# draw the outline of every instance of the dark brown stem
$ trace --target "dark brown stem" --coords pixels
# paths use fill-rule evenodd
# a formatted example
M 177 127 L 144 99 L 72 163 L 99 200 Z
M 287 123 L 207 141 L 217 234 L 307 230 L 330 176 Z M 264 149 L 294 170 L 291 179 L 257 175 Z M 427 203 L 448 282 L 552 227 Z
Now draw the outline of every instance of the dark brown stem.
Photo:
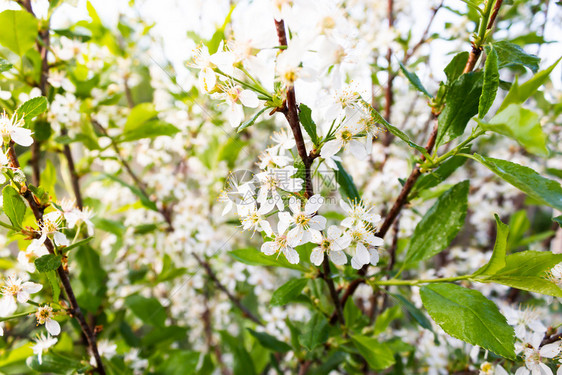
M 470 52 L 468 60 L 463 71 L 465 73 L 471 72 L 474 68 L 478 59 L 482 52 L 482 48 L 481 44 L 477 45 L 473 43 L 471 52 Z M 492 29 L 503 1 L 504 0 L 497 0 L 495 4 L 490 17 L 486 26 L 486 30 Z M 482 39 L 479 43 L 483 43 Z M 492 1 L 494 0 L 487 0 Z
M 335 306 L 335 313 L 338 319 L 343 326 L 345 323 L 342 307 L 338 294 L 336 290 L 332 279 L 331 278 L 330 264 L 327 256 L 325 256 L 323 262 L 323 267 L 322 278 L 326 281 L 330 294 Z
M 288 122 L 294 136 L 298 153 L 304 165 L 305 171 L 305 197 L 308 198 L 313 195 L 312 178 L 310 167 L 314 158 L 309 157 L 306 148 L 300 124 L 294 88 L 292 85 L 287 90 L 285 105 L 280 111 L 284 114 Z M 275 20 L 275 24 L 280 46 L 287 46 L 287 39 L 284 22 L 283 20 Z
M 281 110 L 285 116 L 291 128 L 296 144 L 299 155 L 304 165 L 305 173 L 305 197 L 309 198 L 313 195 L 312 176 L 311 167 L 313 160 L 319 155 L 313 152 L 309 155 L 307 152 L 300 124 L 294 88 L 293 85 L 287 89 L 287 96 L 284 108 Z M 344 320 L 338 295 L 336 291 L 334 283 L 331 277 L 329 277 L 329 262 L 327 258 L 324 259 L 324 279 L 327 284 L 341 324 L 344 324 Z M 280 46 L 287 46 L 287 37 L 284 22 L 283 20 L 275 20 L 275 24 Z M 328 268 L 326 273 L 326 266 Z
M 395 77 L 392 71 L 392 50 L 389 46 L 386 57 L 388 66 L 387 67 L 387 72 L 388 76 L 387 83 L 385 90 L 385 100 L 384 115 L 386 119 L 390 120 L 392 104 L 393 104 L 393 81 Z M 393 10 L 394 4 L 394 0 L 388 0 L 387 2 L 388 24 L 388 28 L 391 29 L 394 23 L 394 14 Z M 386 132 L 384 137 L 383 144 L 385 147 L 389 146 L 392 141 L 393 137 L 391 133 Z
M 312 363 L 313 362 L 308 360 L 301 363 L 299 368 L 298 375 L 303 375 L 307 374 L 308 370 Z
M 88 325 L 82 313 L 75 296 L 67 274 L 62 265 L 56 270 L 59 276 L 70 306 L 70 315 L 75 318 L 78 322 L 82 331 L 86 338 L 90 349 L 96 361 L 96 371 L 101 375 L 105 375 L 105 370 L 98 351 L 95 337 L 91 329 Z M 43 221 L 43 217 L 44 207 L 39 205 L 34 196 L 24 183 L 20 192 L 23 197 L 28 203 L 38 224 L 41 225 Z M 19 162 L 13 146 L 13 141 L 9 144 L 8 157 L 13 167 L 19 168 Z M 50 254 L 55 254 L 55 249 L 54 245 L 50 239 L 46 238 L 44 244 Z
M 126 76 L 124 79 L 124 88 L 127 104 L 128 108 L 133 108 L 134 106 L 134 102 L 131 90 L 130 89 L 128 82 L 128 78 Z
M 71 181 L 76 200 L 76 205 L 81 211 L 83 208 L 83 202 L 79 182 L 79 176 L 76 170 L 72 154 L 69 145 L 65 144 L 63 148 L 63 152 L 67 160 L 68 164 L 68 168 L 70 173 Z M 68 133 L 66 128 L 62 126 L 61 131 L 61 135 L 65 137 Z
M 106 129 L 97 121 L 93 119 L 91 119 L 92 124 L 98 129 L 107 137 L 110 139 L 111 145 L 118 158 L 120 162 L 134 182 L 143 195 L 149 200 L 153 201 L 155 203 L 153 199 L 151 199 L 146 190 L 146 186 L 142 180 L 136 175 L 127 161 L 122 155 L 118 144 L 114 140 L 108 133 Z M 169 232 L 174 230 L 172 220 L 172 212 L 164 206 L 158 208 L 158 211 L 162 216 L 168 225 Z
M 254 322 L 259 325 L 263 325 L 260 319 L 253 314 L 247 307 L 242 304 L 240 300 L 233 295 L 218 279 L 215 274 L 208 262 L 200 258 L 197 254 L 193 253 L 193 255 L 200 266 L 202 266 L 205 270 L 210 279 L 213 281 L 217 288 L 226 294 L 231 301 L 238 309 L 242 311 L 243 315 Z

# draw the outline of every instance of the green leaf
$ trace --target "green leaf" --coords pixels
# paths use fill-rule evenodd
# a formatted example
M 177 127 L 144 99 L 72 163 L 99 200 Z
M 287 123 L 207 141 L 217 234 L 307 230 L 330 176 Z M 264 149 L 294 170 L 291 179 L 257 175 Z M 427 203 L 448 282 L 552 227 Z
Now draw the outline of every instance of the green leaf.
M 463 73 L 465 67 L 467 63 L 469 56 L 469 52 L 463 51 L 454 56 L 451 61 L 444 70 L 448 83 L 452 83 L 458 79 Z
M 340 187 L 342 194 L 343 195 L 353 202 L 358 202 L 361 200 L 360 195 L 354 182 L 352 178 L 346 171 L 341 162 L 337 161 L 335 162 L 339 170 L 336 173 L 336 180 Z
M 38 21 L 34 16 L 23 10 L 5 10 L 0 15 L 0 23 L 1 27 L 0 36 L 0 44 L 9 49 L 13 52 L 20 56 L 22 56 L 30 49 L 34 46 L 38 33 Z
M 500 78 L 498 68 L 498 59 L 496 51 L 492 46 L 491 48 L 487 49 L 488 53 L 485 64 L 482 91 L 479 101 L 478 116 L 481 120 L 490 109 L 496 97 Z
M 562 188 L 558 182 L 543 177 L 530 168 L 508 161 L 483 156 L 475 153 L 473 157 L 497 175 L 506 181 L 540 202 L 562 211 Z
M 549 153 L 546 144 L 547 137 L 543 132 L 540 123 L 539 115 L 532 111 L 521 107 L 519 104 L 510 104 L 509 106 L 496 115 L 488 123 L 479 121 L 480 126 L 484 129 L 492 131 L 509 137 L 515 140 L 524 147 L 527 151 L 536 155 L 546 157 Z
M 16 189 L 9 185 L 4 187 L 2 192 L 3 202 L 3 210 L 10 220 L 13 226 L 19 230 L 22 228 L 22 224 L 24 217 L 26 209 L 26 205 L 23 201 Z
M 389 132 L 405 142 L 408 146 L 415 149 L 421 153 L 427 158 L 431 158 L 427 151 L 424 147 L 418 145 L 409 139 L 409 137 L 403 132 L 386 121 L 379 112 L 375 109 L 368 103 L 362 99 L 359 100 L 370 114 L 375 122 L 383 125 Z
M 479 291 L 469 289 L 453 284 L 444 283 L 442 284 L 432 284 L 424 286 L 420 289 L 420 293 L 422 301 L 432 319 L 448 334 L 471 344 L 476 345 L 509 359 L 515 359 L 514 344 L 514 329 L 508 325 L 505 318 L 499 311 L 496 305 L 485 297 Z
M 53 254 L 47 254 L 35 259 L 34 263 L 38 272 L 45 272 L 54 271 L 58 269 L 61 265 L 62 256 Z
M 479 275 L 473 279 L 477 281 L 487 283 L 491 282 L 506 285 L 514 288 L 558 297 L 562 297 L 562 289 L 548 278 L 550 270 L 557 264 L 562 262 L 562 254 L 554 254 L 549 251 L 524 251 L 507 256 L 505 267 L 497 271 L 491 275 Z
M 395 361 L 393 352 L 384 344 L 379 342 L 373 338 L 361 335 L 352 335 L 350 337 L 355 347 L 367 362 L 370 368 L 376 370 L 383 370 L 393 365 Z
M 552 219 L 554 221 L 558 223 L 560 227 L 561 226 L 562 228 L 562 215 L 561 215 L 559 216 L 558 216 Z
M 239 133 L 245 129 L 251 126 L 256 122 L 260 115 L 266 111 L 270 107 L 266 107 L 264 108 L 263 108 L 255 114 L 248 120 L 240 124 L 237 131 Z
M 45 112 L 47 108 L 48 103 L 46 97 L 40 96 L 31 99 L 22 104 L 16 111 L 16 114 L 21 118 L 23 117 L 24 120 L 30 120 L 35 117 Z
M 246 349 L 243 343 L 243 337 L 237 338 L 232 336 L 226 331 L 219 331 L 221 338 L 221 344 L 226 344 L 229 348 L 233 355 L 234 364 L 233 367 L 233 375 L 251 375 L 256 374 L 255 366 L 251 356 Z
M 466 180 L 455 185 L 440 196 L 435 203 L 428 211 L 417 225 L 414 231 L 406 257 L 405 264 L 430 258 L 445 249 L 455 237 L 464 224 L 466 213 L 467 214 L 469 182 Z
M 395 294 L 387 292 L 390 296 L 397 300 L 404 309 L 406 311 L 413 317 L 420 326 L 433 332 L 433 328 L 429 320 L 422 311 L 418 309 L 415 305 L 399 294 Z
M 166 360 L 159 364 L 157 373 L 169 375 L 191 375 L 196 373 L 200 356 L 200 352 L 181 350 L 172 350 L 168 351 Z
M 500 112 L 512 103 L 523 103 L 541 87 L 545 83 L 548 81 L 550 74 L 562 58 L 559 58 L 556 62 L 546 69 L 539 72 L 526 82 L 519 86 L 517 79 L 512 85 L 509 91 L 498 110 L 498 114 Z
M 160 136 L 172 136 L 181 131 L 173 125 L 163 121 L 157 120 L 152 120 L 142 124 L 135 128 L 130 129 L 126 131 L 119 137 L 118 142 L 128 142 L 137 140 L 145 138 L 154 138 Z
M 61 374 L 75 373 L 76 370 L 84 368 L 84 364 L 78 360 L 65 355 L 64 356 L 51 351 L 51 352 L 42 355 L 42 359 L 41 364 L 39 363 L 38 356 L 34 355 L 29 357 L 26 362 L 27 366 L 33 370 L 37 371 L 44 374 L 46 373 Z
M 158 113 L 152 103 L 141 103 L 132 108 L 127 118 L 124 128 L 124 132 L 127 132 L 137 128 L 141 125 L 148 121 L 157 117 Z
M 539 66 L 540 58 L 535 55 L 528 54 L 518 45 L 505 41 L 500 41 L 498 42 L 492 43 L 493 48 L 497 50 L 498 59 L 500 68 L 515 66 L 523 66 L 529 68 L 534 73 L 538 72 Z
M 107 174 L 103 174 L 108 178 L 116 182 L 125 187 L 129 188 L 133 194 L 134 194 L 139 198 L 141 202 L 145 207 L 154 211 L 158 211 L 156 204 L 151 200 L 137 187 L 127 183 L 117 177 L 113 175 Z
M 315 123 L 312 118 L 311 109 L 304 104 L 300 104 L 299 109 L 299 119 L 302 125 L 314 144 L 314 145 L 318 145 L 317 127 Z
M 490 259 L 487 264 L 478 269 L 473 275 L 489 274 L 493 274 L 501 268 L 505 267 L 506 263 L 506 259 L 507 243 L 509 232 L 509 226 L 502 222 L 497 214 L 494 214 L 497 226 L 497 233 L 492 255 Z
M 461 166 L 466 162 L 466 158 L 461 156 L 453 156 L 442 163 L 432 172 L 421 176 L 416 182 L 410 195 L 410 199 L 417 196 L 420 191 L 432 188 L 438 185 L 444 181 Z M 470 152 L 470 147 L 463 149 L 459 152 Z
M 278 353 L 284 353 L 290 351 L 291 347 L 287 344 L 268 334 L 264 332 L 257 332 L 249 328 L 247 328 L 251 335 L 255 337 L 260 344 L 264 347 Z
M 5 60 L 0 58 L 0 73 L 2 73 L 9 70 L 13 67 L 13 65 L 9 63 L 9 62 Z
M 463 134 L 469 120 L 478 113 L 479 99 L 481 95 L 483 82 L 481 72 L 471 72 L 460 76 L 449 88 L 445 96 L 446 105 L 438 119 L 439 128 L 436 143 L 437 146 L 447 143 Z
M 156 298 L 151 297 L 147 298 L 136 294 L 128 296 L 125 300 L 125 304 L 132 312 L 137 317 L 146 324 L 157 327 L 164 327 L 167 315 L 165 309 Z
M 381 313 L 377 317 L 373 329 L 373 335 L 377 336 L 386 330 L 392 321 L 401 317 L 402 313 L 398 305 L 395 305 L 386 309 Z
M 324 316 L 319 313 L 314 313 L 310 319 L 306 324 L 303 329 L 299 337 L 299 341 L 301 345 L 310 351 L 314 350 L 315 348 L 323 343 L 328 339 L 329 333 L 329 324 L 327 320 Z
M 403 64 L 399 61 L 400 68 L 406 77 L 415 88 L 426 96 L 426 97 L 430 98 L 432 97 L 425 88 L 422 84 L 419 78 L 415 73 L 411 72 L 409 72 Z
M 46 273 L 48 279 L 51 285 L 53 292 L 53 300 L 55 303 L 59 301 L 61 289 L 60 288 L 59 282 L 55 271 L 54 270 Z
M 277 258 L 273 256 L 268 256 L 262 253 L 254 248 L 245 248 L 231 251 L 228 254 L 233 258 L 242 263 L 254 266 L 271 266 L 287 268 L 296 270 L 301 271 L 307 271 L 307 268 L 299 264 L 291 264 L 282 256 Z
M 302 279 L 292 279 L 287 282 L 273 292 L 272 297 L 270 303 L 271 306 L 282 306 L 292 301 L 299 296 L 306 285 L 309 279 L 300 278 Z

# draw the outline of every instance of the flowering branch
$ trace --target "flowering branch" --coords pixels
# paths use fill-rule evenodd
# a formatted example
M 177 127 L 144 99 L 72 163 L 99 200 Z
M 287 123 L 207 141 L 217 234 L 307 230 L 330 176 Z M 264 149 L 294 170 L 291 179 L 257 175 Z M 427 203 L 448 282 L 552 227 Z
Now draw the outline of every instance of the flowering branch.
M 90 349 L 96 361 L 96 371 L 101 375 L 105 375 L 105 370 L 99 354 L 95 336 L 86 321 L 79 306 L 69 279 L 63 265 L 59 265 L 57 272 L 61 281 L 70 305 L 69 315 L 73 316 L 78 322 L 82 331 L 86 338 Z M 21 188 L 20 193 L 27 202 L 33 213 L 38 224 L 43 223 L 43 215 L 45 207 L 39 205 L 31 191 L 28 188 L 26 183 L 24 182 Z M 20 165 L 14 149 L 14 142 L 11 140 L 8 150 L 8 157 L 13 167 L 18 168 Z M 44 244 L 51 255 L 56 253 L 54 245 L 50 238 L 46 237 Z
M 287 98 L 285 102 L 285 107 L 281 110 L 284 114 L 291 128 L 296 144 L 299 155 L 304 165 L 305 173 L 305 197 L 310 199 L 313 195 L 311 168 L 312 162 L 319 155 L 313 152 L 308 156 L 303 136 L 299 119 L 295 95 L 294 86 L 291 85 L 287 90 Z M 339 320 L 342 325 L 345 323 L 339 298 L 333 281 L 330 276 L 330 268 L 328 259 L 326 256 L 323 261 L 323 278 L 327 284 Z M 287 46 L 287 39 L 285 27 L 283 20 L 275 20 L 275 24 L 280 46 Z

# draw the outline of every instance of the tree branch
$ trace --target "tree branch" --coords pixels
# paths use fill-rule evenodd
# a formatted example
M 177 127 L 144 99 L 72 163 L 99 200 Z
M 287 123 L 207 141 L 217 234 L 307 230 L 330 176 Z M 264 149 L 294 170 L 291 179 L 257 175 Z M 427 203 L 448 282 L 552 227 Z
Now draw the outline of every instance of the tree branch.
M 91 329 L 88 325 L 82 313 L 75 296 L 67 274 L 62 265 L 57 270 L 60 279 L 64 290 L 70 305 L 70 315 L 77 320 L 81 329 L 87 340 L 90 349 L 96 361 L 96 371 L 101 375 L 105 375 L 105 370 L 99 354 L 95 337 Z M 37 223 L 41 225 L 43 221 L 43 217 L 44 207 L 40 206 L 31 192 L 24 182 L 20 193 L 27 202 L 33 213 Z M 18 168 L 20 165 L 15 152 L 13 140 L 9 143 L 8 157 L 13 167 Z M 44 244 L 50 254 L 55 254 L 55 247 L 51 240 L 47 237 Z

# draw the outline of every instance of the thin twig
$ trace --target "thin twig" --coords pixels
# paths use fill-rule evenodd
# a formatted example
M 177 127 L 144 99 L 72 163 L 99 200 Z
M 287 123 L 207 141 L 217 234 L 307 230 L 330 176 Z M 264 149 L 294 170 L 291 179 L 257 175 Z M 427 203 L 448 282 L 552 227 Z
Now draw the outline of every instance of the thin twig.
M 132 179 L 134 183 L 145 197 L 152 202 L 156 203 L 148 194 L 146 190 L 146 186 L 144 182 L 139 178 L 133 170 L 130 165 L 127 161 L 122 155 L 119 145 L 115 141 L 108 133 L 106 129 L 97 121 L 95 119 L 91 119 L 92 124 L 101 131 L 104 135 L 110 139 L 111 145 L 118 158 L 120 162 L 127 172 Z M 160 207 L 159 208 L 157 204 L 158 211 L 162 216 L 168 225 L 168 230 L 172 231 L 174 230 L 172 218 L 171 211 L 164 206 Z
M 233 295 L 218 279 L 216 275 L 207 261 L 205 261 L 195 253 L 192 253 L 199 265 L 203 267 L 209 277 L 214 283 L 218 289 L 225 293 L 227 296 L 236 307 L 243 312 L 246 317 L 254 322 L 259 325 L 263 325 L 260 319 L 251 312 L 247 307 L 242 304 L 240 300 Z

